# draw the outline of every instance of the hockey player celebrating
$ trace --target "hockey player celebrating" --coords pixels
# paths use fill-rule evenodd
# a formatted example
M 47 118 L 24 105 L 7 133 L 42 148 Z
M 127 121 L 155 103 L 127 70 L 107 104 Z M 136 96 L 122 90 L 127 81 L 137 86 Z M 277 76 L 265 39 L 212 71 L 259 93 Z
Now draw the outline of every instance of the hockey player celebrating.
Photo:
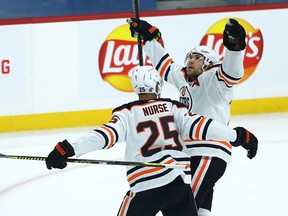
M 77 157 L 89 152 L 113 147 L 116 142 L 126 142 L 126 147 L 125 160 L 140 162 L 147 162 L 171 164 L 176 164 L 189 159 L 179 139 L 193 139 L 198 140 L 207 139 L 226 140 L 237 146 L 241 145 L 256 152 L 258 142 L 256 137 L 246 129 L 239 127 L 233 129 L 227 126 L 221 124 L 211 119 L 188 112 L 186 106 L 176 101 L 160 98 L 161 89 L 163 82 L 158 72 L 152 66 L 142 66 L 133 71 L 131 78 L 132 83 L 135 93 L 139 95 L 139 100 L 128 103 L 118 107 L 113 110 L 110 122 L 99 127 L 74 142 L 63 141 L 58 143 L 48 156 L 46 160 L 47 169 L 58 168 L 62 169 L 68 166 L 66 162 L 67 158 L 76 155 Z M 130 166 L 127 169 L 127 178 L 130 188 L 123 200 L 118 213 L 119 216 L 154 216 L 160 211 L 166 216 L 197 216 L 197 210 L 190 184 L 190 180 L 184 180 L 186 175 L 182 169 L 169 169 L 160 167 Z
M 130 29 L 132 37 L 140 35 L 145 43 L 144 50 L 152 62 L 155 69 L 159 71 L 164 80 L 175 86 L 179 91 L 180 96 L 179 101 L 185 104 L 189 111 L 211 118 L 223 124 L 228 125 L 230 117 L 230 106 L 233 94 L 233 86 L 238 83 L 244 74 L 243 63 L 243 51 L 246 47 L 245 36 L 246 36 L 245 29 L 234 19 L 229 19 L 226 24 L 223 34 L 223 43 L 226 48 L 223 62 L 220 63 L 219 57 L 214 50 L 206 46 L 196 46 L 185 55 L 185 67 L 176 64 L 167 52 L 157 41 L 161 38 L 161 34 L 158 28 L 143 20 L 136 20 L 133 18 L 127 20 L 130 25 Z M 191 160 L 191 185 L 195 198 L 198 209 L 199 216 L 208 216 L 211 211 L 213 196 L 213 189 L 215 184 L 223 175 L 226 169 L 227 163 L 231 162 L 231 146 L 229 142 L 213 141 L 201 141 L 197 139 L 195 140 L 185 141 Z M 247 156 L 251 159 L 256 156 L 256 151 L 252 151 L 247 148 Z

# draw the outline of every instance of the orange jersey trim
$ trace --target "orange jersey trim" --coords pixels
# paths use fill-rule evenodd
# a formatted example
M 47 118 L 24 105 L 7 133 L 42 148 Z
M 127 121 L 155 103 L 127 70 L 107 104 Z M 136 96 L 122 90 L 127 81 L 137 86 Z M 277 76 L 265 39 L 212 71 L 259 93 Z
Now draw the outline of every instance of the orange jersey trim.
M 185 143 L 201 142 L 203 142 L 203 141 L 208 143 L 211 142 L 215 142 L 220 143 L 225 146 L 231 150 L 232 150 L 232 145 L 227 141 L 211 140 L 213 139 L 209 140 L 201 140 L 197 139 L 195 140 L 184 140 Z
M 140 176 L 148 174 L 159 171 L 160 170 L 164 168 L 162 167 L 156 167 L 154 168 L 149 169 L 145 170 L 144 170 L 135 174 L 128 178 L 128 181 L 129 183 Z M 171 159 L 169 160 L 164 164 L 170 164 L 174 162 L 176 160 Z
M 110 129 L 104 126 L 101 126 L 101 128 L 108 132 L 110 136 L 111 137 L 110 142 L 107 148 L 108 149 L 112 147 L 114 143 L 115 139 L 114 134 Z
M 201 139 L 199 138 L 200 136 L 200 131 L 203 124 L 205 120 L 205 118 L 202 118 L 199 123 L 196 129 L 196 131 L 195 135 L 196 139 Z
M 169 63 L 170 64 L 173 60 L 171 58 L 167 60 L 161 68 L 160 75 L 162 77 Z
M 220 78 L 222 78 L 227 84 L 232 85 L 236 84 L 238 82 L 234 82 L 228 81 L 226 77 L 219 71 L 217 71 L 218 74 Z

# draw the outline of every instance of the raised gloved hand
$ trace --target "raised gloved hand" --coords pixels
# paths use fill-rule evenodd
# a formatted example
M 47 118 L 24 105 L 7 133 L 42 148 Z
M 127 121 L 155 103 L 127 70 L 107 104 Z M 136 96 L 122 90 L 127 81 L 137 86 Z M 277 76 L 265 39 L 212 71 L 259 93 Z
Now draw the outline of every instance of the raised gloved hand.
M 66 161 L 68 157 L 74 156 L 75 154 L 74 150 L 70 143 L 66 140 L 62 141 L 64 142 L 59 142 L 55 147 L 50 153 L 46 159 L 46 163 L 47 169 L 51 170 L 52 168 L 56 168 L 61 169 L 65 168 L 67 165 Z
M 254 158 L 256 156 L 258 147 L 258 141 L 256 137 L 250 132 L 246 129 L 242 127 L 237 127 L 233 129 L 236 130 L 237 134 L 237 136 L 236 141 L 232 142 L 229 143 L 234 146 L 238 146 L 240 145 L 247 150 L 247 157 L 250 159 Z
M 245 30 L 241 24 L 239 24 L 237 20 L 233 19 L 229 19 L 226 24 L 225 27 L 223 34 L 223 43 L 226 48 L 232 51 L 238 51 L 243 50 L 246 48 L 246 44 L 245 40 L 246 34 Z
M 159 40 L 161 38 L 161 34 L 158 28 L 154 26 L 143 20 L 137 20 L 134 18 L 129 18 L 131 19 L 127 19 L 127 21 L 130 25 L 129 30 L 130 28 L 131 36 L 134 37 L 138 37 L 138 33 L 140 35 L 142 40 L 144 40 L 144 42 L 149 41 L 150 41 L 153 39 Z

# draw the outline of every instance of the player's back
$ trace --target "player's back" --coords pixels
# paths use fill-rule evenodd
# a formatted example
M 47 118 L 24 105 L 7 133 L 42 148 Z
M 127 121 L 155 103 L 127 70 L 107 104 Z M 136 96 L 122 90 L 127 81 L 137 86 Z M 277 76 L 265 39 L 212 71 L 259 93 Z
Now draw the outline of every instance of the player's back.
M 126 148 L 125 159 L 129 161 L 136 161 L 175 164 L 178 159 L 184 163 L 188 163 L 189 157 L 183 152 L 183 148 L 178 139 L 179 135 L 174 119 L 173 109 L 177 109 L 177 105 L 186 109 L 185 106 L 176 101 L 173 101 L 169 99 L 156 99 L 154 100 L 142 100 L 129 103 L 117 108 L 113 111 L 113 115 L 115 115 L 119 118 L 123 125 L 126 144 Z M 171 182 L 176 176 L 181 175 L 185 180 L 185 176 L 183 170 L 175 169 L 152 168 L 146 167 L 127 167 L 127 177 L 132 190 L 137 191 L 141 191 L 143 188 L 148 189 Z

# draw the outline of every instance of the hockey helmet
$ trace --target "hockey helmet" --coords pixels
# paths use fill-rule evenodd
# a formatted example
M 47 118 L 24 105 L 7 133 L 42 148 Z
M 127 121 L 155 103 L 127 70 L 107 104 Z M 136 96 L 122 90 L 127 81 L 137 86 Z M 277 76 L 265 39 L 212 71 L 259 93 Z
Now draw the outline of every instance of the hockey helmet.
M 205 66 L 207 66 L 211 65 L 210 61 L 211 63 L 212 61 L 212 65 L 219 64 L 220 62 L 220 58 L 218 54 L 211 48 L 207 46 L 203 45 L 200 45 L 195 47 L 186 54 L 185 61 L 185 65 L 187 62 L 188 59 L 189 61 L 189 56 L 193 54 L 199 54 L 203 55 L 205 59 L 204 58 L 204 63 L 202 68 L 204 69 Z
M 136 94 L 149 93 L 155 93 L 158 97 L 161 93 L 161 91 L 163 84 L 163 80 L 160 75 L 158 71 L 151 66 L 140 66 L 138 67 L 132 71 L 131 80 L 132 86 Z

